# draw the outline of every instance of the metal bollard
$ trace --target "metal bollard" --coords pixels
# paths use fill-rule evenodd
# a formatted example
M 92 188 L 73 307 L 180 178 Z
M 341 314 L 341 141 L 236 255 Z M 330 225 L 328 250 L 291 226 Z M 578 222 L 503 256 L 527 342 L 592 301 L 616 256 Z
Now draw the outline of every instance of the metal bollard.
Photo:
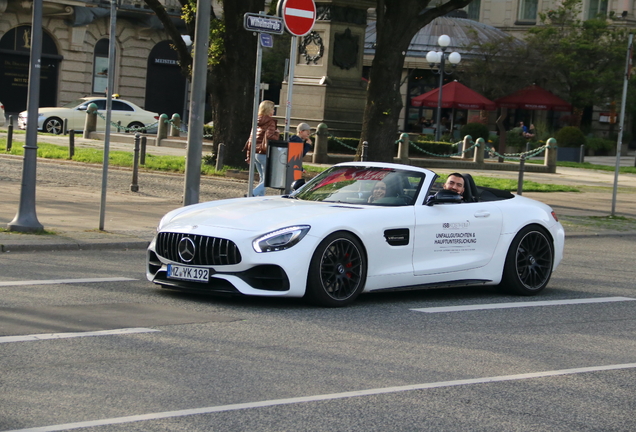
M 138 171 L 139 159 L 140 143 L 140 139 L 141 135 L 139 133 L 135 133 L 134 144 L 133 174 L 132 183 L 129 189 L 133 192 L 138 192 L 139 188 L 138 183 Z
M 522 154 L 520 158 L 519 172 L 518 183 L 517 191 L 517 195 L 522 195 L 523 185 L 523 181 L 525 165 L 525 155 Z
M 147 138 L 146 136 L 142 136 L 141 139 L 140 161 L 140 165 L 145 165 L 146 152 Z
M 220 171 L 222 170 L 224 165 L 223 162 L 224 156 L 225 144 L 220 142 L 218 148 L 217 152 L 217 156 L 215 168 L 216 171 Z
M 118 121 L 117 124 L 117 133 L 120 133 L 121 127 L 121 121 Z
M 408 133 L 401 133 L 398 148 L 398 158 L 402 164 L 409 164 L 409 154 L 410 138 Z
M 584 163 L 585 153 L 585 145 L 581 145 L 580 148 L 579 161 L 580 163 Z
M 7 132 L 7 138 L 6 151 L 10 153 L 12 146 L 13 126 L 13 117 L 11 114 L 8 118 L 8 123 L 9 121 Z
M 364 141 L 362 147 L 361 157 L 361 161 L 367 161 L 368 159 L 368 145 L 369 145 L 367 141 Z
M 75 130 L 70 130 L 69 132 L 68 130 L 69 136 L 69 159 L 72 159 L 74 155 L 75 146 L 74 141 Z
M 65 118 L 63 120 L 63 127 L 62 129 L 63 135 L 67 135 L 68 131 L 68 120 L 69 119 Z

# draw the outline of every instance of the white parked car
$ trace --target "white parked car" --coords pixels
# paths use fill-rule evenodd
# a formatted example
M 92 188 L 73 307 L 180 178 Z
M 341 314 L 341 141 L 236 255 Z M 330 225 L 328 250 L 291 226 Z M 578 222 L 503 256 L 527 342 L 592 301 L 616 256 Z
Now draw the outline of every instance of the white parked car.
M 6 121 L 5 118 L 5 111 L 4 106 L 0 100 L 0 126 L 4 126 Z
M 165 215 L 159 223 L 157 234 L 147 250 L 147 279 L 165 288 L 185 291 L 277 297 L 306 297 L 315 303 L 326 306 L 345 306 L 362 293 L 391 289 L 497 285 L 510 292 L 522 295 L 535 295 L 544 289 L 563 256 L 564 230 L 551 208 L 543 203 L 505 191 L 475 186 L 471 176 L 467 175 L 465 197 L 444 189 L 435 193 L 437 175 L 430 170 L 403 165 L 366 162 L 336 164 L 288 196 L 241 198 L 207 202 L 176 209 Z M 384 188 L 383 197 L 374 194 Z
M 38 130 L 50 133 L 59 134 L 63 132 L 63 121 L 67 118 L 67 130 L 83 131 L 85 124 L 87 106 L 92 103 L 97 105 L 99 115 L 97 119 L 97 131 L 105 131 L 105 121 L 101 116 L 106 117 L 106 97 L 84 97 L 68 103 L 60 107 L 52 107 L 38 108 Z M 121 126 L 130 129 L 142 129 L 156 124 L 160 114 L 147 111 L 129 101 L 112 98 L 111 122 L 115 124 L 121 121 Z M 19 129 L 26 129 L 27 121 L 27 110 L 19 114 L 18 123 Z M 111 124 L 111 131 L 115 131 L 116 127 Z

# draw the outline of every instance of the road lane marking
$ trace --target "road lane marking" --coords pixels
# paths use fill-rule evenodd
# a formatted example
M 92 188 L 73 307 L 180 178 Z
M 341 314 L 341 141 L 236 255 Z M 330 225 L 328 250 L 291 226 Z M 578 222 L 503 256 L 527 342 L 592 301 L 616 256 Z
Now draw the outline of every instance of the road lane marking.
M 139 279 L 120 277 L 110 277 L 108 278 L 93 278 L 71 279 L 62 279 L 40 280 L 14 281 L 8 281 L 0 282 L 0 287 L 9 286 L 41 285 L 56 284 L 83 283 L 106 282 L 134 281 Z
M 424 308 L 414 308 L 409 310 L 420 312 L 433 313 L 467 311 L 495 309 L 516 308 L 526 307 L 547 306 L 568 305 L 579 304 L 602 303 L 628 301 L 636 300 L 636 298 L 622 297 L 605 297 L 603 298 L 577 299 L 565 300 L 536 301 L 526 302 L 499 303 L 491 304 L 483 304 L 459 306 L 438 307 Z
M 510 375 L 447 381 L 382 388 L 309 396 L 224 405 L 153 413 L 55 425 L 5 431 L 6 432 L 53 432 L 84 428 L 155 420 L 221 412 L 287 405 L 310 402 L 316 402 L 366 396 L 371 396 L 401 392 L 458 386 L 522 380 L 529 379 L 560 376 L 593 372 L 619 370 L 636 368 L 636 363 L 610 365 L 567 369 Z
M 105 330 L 85 332 L 69 332 L 57 333 L 35 334 L 28 335 L 6 336 L 0 337 L 0 343 L 35 341 L 72 338 L 98 336 L 117 335 L 154 332 L 159 332 L 160 330 L 145 328 L 126 328 L 122 329 Z

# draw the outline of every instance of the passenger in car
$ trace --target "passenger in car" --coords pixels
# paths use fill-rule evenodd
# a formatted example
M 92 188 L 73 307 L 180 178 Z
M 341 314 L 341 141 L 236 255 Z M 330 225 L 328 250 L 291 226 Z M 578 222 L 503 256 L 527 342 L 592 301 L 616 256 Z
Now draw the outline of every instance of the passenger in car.
M 387 185 L 382 181 L 378 181 L 374 186 L 372 193 L 368 200 L 369 203 L 373 203 L 373 202 L 385 197 L 386 195 L 387 189 Z

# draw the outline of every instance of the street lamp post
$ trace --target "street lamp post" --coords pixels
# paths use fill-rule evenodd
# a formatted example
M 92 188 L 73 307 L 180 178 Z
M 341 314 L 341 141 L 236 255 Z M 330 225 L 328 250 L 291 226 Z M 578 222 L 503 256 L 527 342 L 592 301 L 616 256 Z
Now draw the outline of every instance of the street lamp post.
M 453 71 L 449 72 L 445 71 L 445 63 L 447 58 L 454 68 L 461 60 L 461 56 L 458 52 L 453 52 L 449 54 L 445 52 L 450 44 L 451 40 L 449 36 L 445 35 L 441 35 L 438 39 L 438 44 L 440 47 L 441 51 L 428 51 L 426 58 L 430 65 L 431 69 L 437 66 L 438 68 L 438 74 L 440 75 L 439 82 L 438 102 L 436 116 L 436 121 L 435 140 L 440 142 L 441 136 L 441 119 L 442 97 L 442 92 L 444 73 L 449 74 Z

